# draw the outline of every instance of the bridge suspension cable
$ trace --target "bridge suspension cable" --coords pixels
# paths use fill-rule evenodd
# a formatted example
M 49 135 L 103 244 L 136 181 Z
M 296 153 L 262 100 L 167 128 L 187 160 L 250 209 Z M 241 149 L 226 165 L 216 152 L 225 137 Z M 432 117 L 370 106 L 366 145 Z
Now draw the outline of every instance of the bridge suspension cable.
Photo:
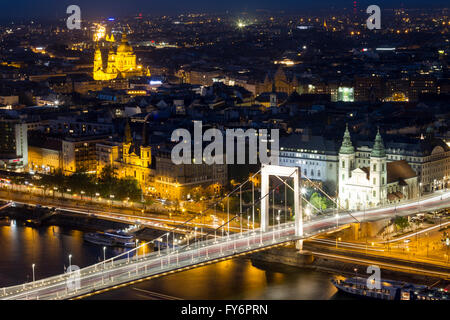
M 359 220 L 354 216 L 350 213 L 350 210 L 347 210 L 340 205 L 338 201 L 337 201 L 331 197 L 318 185 L 313 181 L 306 176 L 301 176 L 303 177 L 312 184 L 313 184 L 315 188 L 319 189 L 322 193 L 336 205 L 336 208 L 340 209 L 345 213 L 352 217 L 353 219 L 359 223 L 362 222 Z
M 280 178 L 281 182 L 282 183 L 279 183 L 270 189 L 266 195 L 261 195 L 259 199 L 255 201 L 254 200 L 251 205 L 254 209 L 256 203 L 260 203 L 261 201 L 265 199 L 266 196 L 270 196 L 270 193 L 275 191 L 278 187 L 282 185 L 283 182 Z M 236 214 L 234 217 L 230 219 L 226 222 L 211 231 L 207 232 L 202 238 L 202 239 L 207 237 L 209 235 L 223 227 L 223 226 L 228 225 L 238 217 Z M 258 171 L 258 172 L 254 174 L 251 178 L 247 179 L 247 181 L 240 185 L 242 186 L 259 173 L 261 170 Z M 289 175 L 286 179 L 291 178 L 294 173 L 294 172 Z M 240 188 L 240 186 L 235 189 L 235 190 L 239 188 Z M 232 192 L 231 192 L 228 196 L 232 194 Z M 242 221 L 242 217 L 240 220 Z M 182 247 L 185 248 L 186 246 Z

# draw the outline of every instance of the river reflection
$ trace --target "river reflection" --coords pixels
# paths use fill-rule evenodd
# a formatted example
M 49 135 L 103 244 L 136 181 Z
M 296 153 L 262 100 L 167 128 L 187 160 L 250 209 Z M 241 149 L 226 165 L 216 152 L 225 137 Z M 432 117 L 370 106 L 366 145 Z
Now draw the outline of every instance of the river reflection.
M 276 265 L 255 267 L 249 259 L 240 258 L 222 262 L 144 282 L 90 297 L 89 299 L 159 299 L 163 298 L 196 299 L 302 299 L 333 299 L 342 297 L 336 294 L 336 290 L 330 281 L 332 275 L 324 273 L 308 270 Z M 168 297 L 160 297 L 161 293 Z
M 83 239 L 83 232 L 78 230 L 73 230 L 56 226 L 45 227 L 41 228 L 34 228 L 25 226 L 19 221 L 12 220 L 8 222 L 2 221 L 0 225 L 0 286 L 6 286 L 20 284 L 32 280 L 32 264 L 35 264 L 35 275 L 36 279 L 50 276 L 61 273 L 69 266 L 69 254 L 72 254 L 71 263 L 80 267 L 83 267 L 95 263 L 103 259 L 103 250 L 101 246 L 86 243 Z M 106 258 L 122 253 L 125 249 L 117 248 L 108 248 L 106 251 Z

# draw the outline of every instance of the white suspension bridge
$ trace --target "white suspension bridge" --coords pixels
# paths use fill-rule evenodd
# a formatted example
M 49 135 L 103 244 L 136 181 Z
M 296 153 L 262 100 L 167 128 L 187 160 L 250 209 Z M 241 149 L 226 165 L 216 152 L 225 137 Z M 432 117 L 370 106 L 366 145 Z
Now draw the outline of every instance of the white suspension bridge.
M 227 203 L 227 221 L 212 231 L 206 233 L 200 232 L 193 242 L 188 236 L 183 246 L 168 246 L 163 250 L 158 247 L 158 251 L 146 252 L 147 245 L 161 242 L 161 238 L 166 237 L 169 244 L 170 232 L 119 255 L 81 269 L 71 265 L 65 273 L 26 283 L 0 289 L 0 300 L 22 299 L 45 300 L 79 298 L 177 272 L 262 250 L 294 241 L 298 249 L 302 250 L 302 240 L 322 233 L 332 231 L 346 224 L 380 219 L 397 215 L 408 215 L 423 210 L 433 210 L 450 206 L 450 192 L 442 191 L 398 204 L 351 212 L 343 209 L 317 185 L 314 186 L 337 205 L 335 212 L 318 216 L 305 222 L 303 220 L 302 202 L 307 200 L 303 198 L 300 186 L 300 168 L 264 165 L 257 174 L 261 173 L 261 197 L 256 201 L 252 177 L 220 200 Z M 293 211 L 295 215 L 295 221 L 281 221 L 280 212 L 275 220 L 275 191 L 282 183 L 294 193 Z M 251 208 L 252 228 L 244 231 L 242 227 L 243 206 L 242 201 L 242 189 L 248 182 L 252 183 L 252 201 Z M 241 200 L 239 211 L 241 227 L 239 232 L 230 234 L 230 223 L 239 217 L 235 214 L 230 214 L 229 198 L 238 192 Z M 255 229 L 255 208 L 260 205 L 260 227 Z M 277 185 L 269 189 L 269 176 L 274 176 L 280 181 Z M 269 196 L 272 194 L 272 225 L 270 225 L 269 206 Z M 194 217 L 173 228 L 175 229 L 191 224 Z M 293 187 L 286 181 L 293 179 Z M 173 245 L 176 237 L 172 232 Z M 314 210 L 318 209 L 311 205 Z

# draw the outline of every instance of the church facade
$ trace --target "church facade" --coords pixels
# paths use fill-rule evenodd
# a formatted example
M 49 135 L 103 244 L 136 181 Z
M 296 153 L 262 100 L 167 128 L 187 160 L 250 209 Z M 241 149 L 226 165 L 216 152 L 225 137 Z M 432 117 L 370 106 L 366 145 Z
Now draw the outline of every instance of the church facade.
M 405 160 L 387 162 L 386 153 L 382 137 L 378 131 L 370 156 L 369 167 L 356 167 L 357 160 L 355 151 L 347 126 L 339 153 L 338 185 L 339 183 L 338 196 L 339 202 L 341 207 L 352 210 L 358 210 L 391 203 L 399 202 L 403 200 L 415 198 L 418 194 L 418 178 L 416 173 Z
M 119 178 L 131 177 L 137 180 L 143 189 L 147 188 L 150 184 L 151 180 L 152 172 L 151 166 L 152 162 L 152 154 L 151 147 L 148 145 L 146 137 L 147 134 L 145 124 L 143 128 L 143 138 L 142 143 L 138 144 L 133 141 L 131 134 L 130 126 L 127 120 L 125 131 L 125 138 L 122 147 L 122 155 L 120 159 L 119 170 Z
M 103 61 L 102 53 L 97 43 L 94 57 L 93 76 L 94 80 L 105 81 L 121 78 L 126 78 L 134 76 L 140 76 L 143 74 L 141 65 L 137 65 L 136 58 L 132 47 L 128 42 L 126 34 L 123 33 L 120 45 L 114 51 L 114 45 L 110 44 L 106 66 Z

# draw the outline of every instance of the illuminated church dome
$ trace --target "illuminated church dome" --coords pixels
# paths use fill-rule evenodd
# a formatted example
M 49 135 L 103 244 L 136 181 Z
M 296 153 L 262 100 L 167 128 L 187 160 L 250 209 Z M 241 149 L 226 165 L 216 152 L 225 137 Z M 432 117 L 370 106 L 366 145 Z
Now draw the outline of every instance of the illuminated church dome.
M 129 43 L 128 42 L 127 37 L 125 33 L 123 33 L 122 36 L 121 43 L 117 49 L 117 53 L 133 53 L 133 49 Z

